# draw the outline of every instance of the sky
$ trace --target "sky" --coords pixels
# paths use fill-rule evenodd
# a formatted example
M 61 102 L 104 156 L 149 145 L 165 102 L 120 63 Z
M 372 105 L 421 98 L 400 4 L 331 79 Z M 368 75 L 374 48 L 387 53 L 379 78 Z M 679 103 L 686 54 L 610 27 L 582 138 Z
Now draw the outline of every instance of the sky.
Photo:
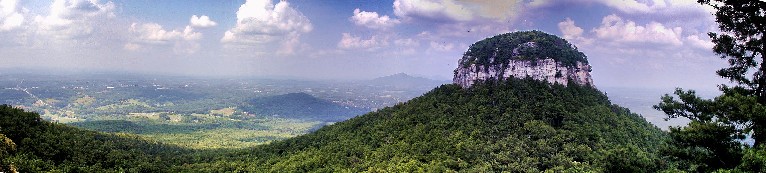
M 0 69 L 47 72 L 66 71 L 85 72 L 104 71 L 163 75 L 280 77 L 314 79 L 368 79 L 402 72 L 413 75 L 449 81 L 460 58 L 472 43 L 499 34 L 516 31 L 539 30 L 565 38 L 588 56 L 596 86 L 619 87 L 714 89 L 717 84 L 727 82 L 714 74 L 727 63 L 711 52 L 712 45 L 706 33 L 717 30 L 712 8 L 697 4 L 695 0 L 339 0 L 327 1 L 305 0 L 280 1 L 276 0 L 183 0 L 59 0 L 49 1 L 27 0 L 0 0 Z

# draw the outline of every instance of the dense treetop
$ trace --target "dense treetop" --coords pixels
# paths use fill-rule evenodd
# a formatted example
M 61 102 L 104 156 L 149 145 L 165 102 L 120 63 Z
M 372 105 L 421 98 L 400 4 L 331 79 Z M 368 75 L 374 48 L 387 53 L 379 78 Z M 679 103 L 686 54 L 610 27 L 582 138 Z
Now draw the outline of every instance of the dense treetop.
M 511 60 L 533 60 L 546 59 L 550 58 L 567 66 L 575 66 L 577 61 L 587 63 L 587 58 L 582 52 L 578 51 L 576 47 L 560 37 L 540 31 L 534 30 L 532 31 L 522 31 L 502 34 L 479 41 L 471 45 L 469 49 L 464 54 L 463 60 L 461 60 L 461 64 L 464 68 L 471 64 L 479 64 L 483 65 L 498 64 L 507 64 Z

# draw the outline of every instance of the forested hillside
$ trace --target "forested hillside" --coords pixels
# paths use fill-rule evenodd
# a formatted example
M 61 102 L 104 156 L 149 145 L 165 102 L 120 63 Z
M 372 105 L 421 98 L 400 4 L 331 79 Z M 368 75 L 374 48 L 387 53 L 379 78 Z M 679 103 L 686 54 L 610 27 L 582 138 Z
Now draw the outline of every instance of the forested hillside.
M 40 172 L 45 171 L 62 172 L 157 172 L 165 170 L 174 165 L 179 164 L 182 159 L 178 154 L 183 153 L 188 153 L 190 150 L 143 140 L 132 136 L 116 134 L 109 134 L 80 129 L 60 124 L 43 121 L 37 113 L 27 112 L 17 108 L 13 108 L 7 105 L 0 105 L 0 137 L 4 136 L 3 142 L 0 148 L 0 172 Z
M 181 170 L 220 171 L 251 171 L 262 172 L 277 171 L 300 172 L 312 171 L 327 172 L 415 172 L 424 170 L 442 172 L 447 170 L 477 172 L 537 172 L 549 170 L 627 172 L 654 172 L 668 165 L 660 159 L 659 150 L 667 138 L 664 133 L 637 115 L 624 108 L 611 104 L 605 95 L 592 87 L 555 85 L 529 79 L 522 80 L 512 79 L 501 83 L 485 83 L 465 90 L 455 85 L 445 85 L 411 101 L 331 125 L 309 134 L 238 152 L 235 157 L 213 158 L 214 162 L 185 165 L 177 168 Z
M 269 172 L 275 171 L 304 172 L 318 171 L 383 172 L 449 171 L 490 172 L 510 171 L 515 172 L 536 172 L 549 170 L 625 172 L 653 172 L 665 168 L 669 163 L 661 161 L 659 151 L 667 138 L 665 133 L 626 109 L 610 103 L 606 96 L 594 88 L 575 85 L 567 87 L 529 79 L 511 79 L 500 83 L 486 82 L 465 90 L 456 85 L 444 85 L 408 102 L 357 117 L 322 128 L 315 132 L 297 137 L 252 148 L 233 150 L 191 150 L 148 141 L 132 136 L 94 132 L 42 121 L 37 114 L 6 106 L 0 107 L 0 131 L 6 138 L 2 150 L 3 170 L 17 170 L 23 172 L 34 172 L 47 170 L 101 172 L 105 171 L 148 172 L 197 172 L 242 171 Z

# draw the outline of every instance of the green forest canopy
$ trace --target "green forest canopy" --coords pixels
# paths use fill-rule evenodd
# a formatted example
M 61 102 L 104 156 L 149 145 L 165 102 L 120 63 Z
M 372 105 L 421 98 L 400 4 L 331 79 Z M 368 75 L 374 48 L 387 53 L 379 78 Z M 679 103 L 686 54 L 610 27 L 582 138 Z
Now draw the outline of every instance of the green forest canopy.
M 472 64 L 486 65 L 493 64 L 507 64 L 511 60 L 535 60 L 551 58 L 556 61 L 561 63 L 569 67 L 575 66 L 577 62 L 588 63 L 587 58 L 582 52 L 578 51 L 576 47 L 565 40 L 556 36 L 540 31 L 535 30 L 531 31 L 522 31 L 502 34 L 487 38 L 472 44 L 464 54 L 463 60 L 461 60 L 462 66 L 466 67 Z M 489 61 L 494 58 L 493 62 Z

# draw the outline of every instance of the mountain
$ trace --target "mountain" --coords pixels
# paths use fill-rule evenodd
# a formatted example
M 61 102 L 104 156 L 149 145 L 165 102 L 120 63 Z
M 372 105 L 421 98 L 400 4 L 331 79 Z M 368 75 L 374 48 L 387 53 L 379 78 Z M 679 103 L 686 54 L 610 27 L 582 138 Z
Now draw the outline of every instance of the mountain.
M 408 89 L 417 88 L 424 88 L 431 89 L 442 84 L 448 83 L 448 82 L 429 79 L 427 78 L 410 76 L 410 75 L 403 73 L 398 73 L 392 75 L 381 77 L 376 78 L 369 81 L 370 84 L 378 86 L 390 86 L 396 88 L 404 88 Z
M 666 133 L 649 123 L 644 118 L 610 102 L 607 96 L 592 86 L 586 57 L 561 38 L 537 31 L 528 31 L 505 34 L 478 42 L 466 52 L 455 74 L 455 84 L 443 85 L 405 103 L 383 109 L 324 127 L 312 133 L 262 146 L 248 152 L 241 152 L 242 157 L 224 158 L 215 162 L 229 164 L 221 167 L 211 163 L 187 164 L 184 169 L 207 171 L 298 172 L 453 172 L 654 172 L 664 169 L 668 163 L 661 159 L 660 150 L 668 138 Z M 544 70 L 551 71 L 546 64 L 527 63 L 517 67 L 512 61 L 538 61 L 551 62 L 555 68 L 575 69 L 567 75 L 536 73 Z M 503 70 L 523 67 L 530 69 L 517 76 L 494 72 L 485 69 Z M 501 53 L 477 53 L 485 49 L 497 52 L 515 52 L 509 56 Z M 563 51 L 566 53 L 538 53 L 524 52 L 529 50 L 544 51 Z M 515 51 L 519 44 L 529 46 L 523 50 Z M 477 71 L 473 67 L 488 67 Z M 476 76 L 467 75 L 461 71 L 470 72 Z M 572 80 L 576 85 L 567 85 Z
M 591 67 L 587 61 L 587 57 L 573 45 L 556 36 L 539 31 L 522 31 L 502 34 L 476 42 L 464 53 L 455 72 L 453 82 L 464 87 L 469 87 L 477 81 L 486 80 L 530 77 L 534 79 L 567 85 L 570 81 L 580 85 L 594 86 L 590 73 Z
M 328 121 L 331 122 L 342 121 L 361 114 L 369 112 L 365 109 L 344 106 L 325 100 L 320 99 L 305 93 L 292 93 L 280 95 L 255 98 L 250 100 L 247 105 L 241 107 L 245 111 L 252 112 L 257 115 L 272 116 L 287 118 Z
M 441 172 L 451 171 L 466 172 L 530 172 L 571 170 L 633 172 L 639 171 L 652 172 L 658 170 L 663 161 L 658 157 L 658 149 L 666 138 L 665 133 L 647 122 L 640 116 L 624 108 L 611 104 L 605 95 L 590 87 L 574 85 L 566 87 L 529 79 L 511 79 L 498 83 L 479 83 L 466 90 L 457 85 L 444 85 L 408 102 L 326 126 L 312 133 L 258 147 L 250 151 L 244 151 L 237 157 L 221 158 L 212 163 L 186 164 L 183 169 L 210 171 L 232 171 L 243 170 L 257 172 L 305 172 L 309 171 L 328 172 L 415 172 L 422 170 Z M 214 163 L 227 163 L 227 165 L 218 165 Z
M 503 78 L 480 78 L 464 83 L 442 85 L 421 96 L 409 101 L 326 126 L 308 134 L 251 148 L 238 150 L 199 150 L 189 151 L 172 149 L 164 150 L 162 144 L 137 144 L 127 136 L 117 136 L 109 140 L 109 135 L 43 122 L 38 118 L 14 120 L 14 113 L 32 117 L 34 113 L 24 113 L 16 109 L 0 115 L 0 133 L 9 134 L 10 141 L 17 142 L 17 149 L 5 158 L 1 158 L 3 165 L 15 166 L 25 173 L 43 170 L 81 171 L 75 168 L 93 168 L 85 171 L 100 172 L 104 170 L 134 172 L 157 171 L 166 172 L 544 172 L 657 172 L 674 165 L 662 157 L 661 150 L 669 138 L 667 134 L 627 109 L 611 103 L 607 96 L 588 83 L 572 85 L 531 77 L 514 77 Z M 326 110 L 322 108 L 305 109 L 313 104 L 326 105 L 324 101 L 314 99 L 306 94 L 295 93 L 251 101 L 254 109 L 284 104 L 292 110 Z M 549 59 L 566 67 L 577 68 L 577 62 L 586 62 L 583 58 L 572 62 L 563 57 L 550 57 L 569 54 L 540 54 L 545 57 L 525 57 L 532 59 Z M 30 129 L 28 123 L 46 124 L 42 130 L 20 131 L 13 129 Z M 561 39 L 551 35 L 536 34 L 530 40 Z M 83 134 L 75 140 L 53 135 L 58 133 Z M 556 50 L 548 46 L 563 46 L 555 44 L 540 43 L 535 50 Z M 513 51 L 508 45 L 489 50 Z M 114 158 L 123 159 L 119 164 L 103 161 Z M 473 47 L 481 44 L 474 44 L 468 51 L 483 50 Z M 471 62 L 471 57 L 465 57 L 461 62 Z M 98 142 L 103 140 L 128 143 L 114 143 Z M 156 166 L 151 170 L 142 170 L 147 166 Z M 89 153 L 80 150 L 98 149 Z M 467 64 L 482 64 L 480 57 L 476 63 Z M 72 151 L 75 146 L 84 146 Z M 519 40 L 505 40 L 514 43 Z M 24 136 L 36 133 L 45 134 Z M 486 64 L 492 67 L 504 67 Z

